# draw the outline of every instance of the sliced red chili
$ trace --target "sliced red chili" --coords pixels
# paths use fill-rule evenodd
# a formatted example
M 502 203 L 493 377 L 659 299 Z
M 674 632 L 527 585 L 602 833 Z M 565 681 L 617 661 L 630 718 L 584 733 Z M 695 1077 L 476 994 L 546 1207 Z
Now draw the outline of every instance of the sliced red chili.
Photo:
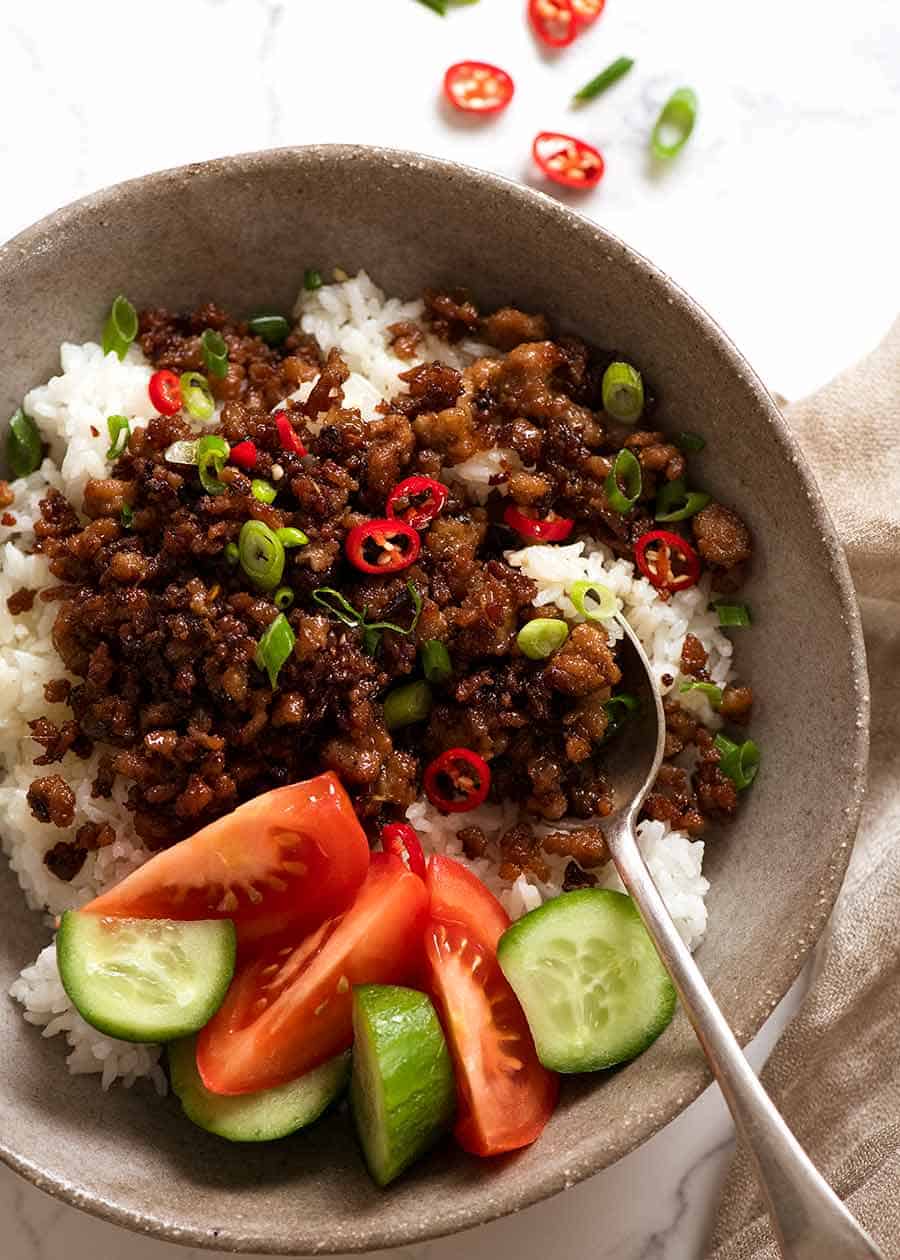
M 442 510 L 447 500 L 448 494 L 447 487 L 437 480 L 423 476 L 412 476 L 400 482 L 390 491 L 387 501 L 387 513 L 389 517 L 402 520 L 416 530 L 421 530 L 431 523 Z
M 162 369 L 153 373 L 148 384 L 148 391 L 151 402 L 158 413 L 167 416 L 175 415 L 182 407 L 183 403 L 180 377 L 170 370 Z
M 423 777 L 423 787 L 431 803 L 438 809 L 447 813 L 459 813 L 471 810 L 484 802 L 490 789 L 491 775 L 487 762 L 472 750 L 462 747 L 458 747 L 446 751 L 433 760 L 425 769 Z
M 229 461 L 242 469 L 249 470 L 253 468 L 257 462 L 258 452 L 254 443 L 249 440 L 245 440 L 230 448 Z
M 700 559 L 692 546 L 677 534 L 663 530 L 655 530 L 642 535 L 634 546 L 635 560 L 640 571 L 657 589 L 674 592 L 694 586 L 699 579 L 701 570 Z M 680 561 L 681 571 L 676 571 L 675 560 Z
M 546 45 L 553 48 L 565 47 L 572 43 L 578 34 L 578 29 L 572 0 L 529 0 L 529 16 L 533 29 L 540 40 Z
M 504 522 L 515 530 L 523 537 L 531 541 L 546 542 L 555 542 L 562 541 L 570 535 L 575 523 L 573 519 L 552 515 L 542 519 L 529 517 L 511 503 L 504 511 Z
M 569 0 L 575 18 L 576 26 L 579 32 L 592 24 L 601 14 L 605 6 L 605 0 Z
M 512 78 L 503 70 L 489 63 L 474 61 L 464 61 L 455 64 L 447 70 L 444 79 L 444 90 L 447 98 L 453 106 L 461 111 L 488 114 L 499 112 L 510 103 L 515 90 Z
M 292 425 L 289 417 L 285 412 L 281 411 L 276 413 L 274 418 L 283 450 L 302 456 L 307 455 L 307 450 Z
M 548 178 L 564 186 L 584 190 L 593 188 L 600 182 L 605 168 L 604 159 L 597 149 L 583 141 L 561 133 L 540 132 L 533 143 L 533 156 L 537 165 Z
M 421 543 L 418 533 L 409 525 L 399 519 L 382 519 L 368 521 L 356 526 L 349 532 L 345 541 L 345 552 L 352 564 L 363 572 L 377 574 L 395 572 L 409 567 L 418 557 Z
M 396 855 L 412 873 L 424 880 L 426 876 L 426 865 L 423 851 L 416 832 L 411 825 L 403 823 L 386 824 L 382 830 L 382 847 L 384 852 Z

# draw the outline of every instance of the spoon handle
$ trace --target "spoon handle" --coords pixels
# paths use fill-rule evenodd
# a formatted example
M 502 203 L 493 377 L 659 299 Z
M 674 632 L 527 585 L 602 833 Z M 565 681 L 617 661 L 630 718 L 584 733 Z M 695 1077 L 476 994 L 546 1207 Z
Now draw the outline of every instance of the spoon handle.
M 647 869 L 635 840 L 633 811 L 612 822 L 606 835 L 619 875 L 639 909 L 648 932 L 672 978 L 730 1110 L 737 1130 L 752 1154 L 778 1244 L 785 1260 L 883 1260 L 882 1254 L 812 1164 L 758 1080 L 676 928 Z

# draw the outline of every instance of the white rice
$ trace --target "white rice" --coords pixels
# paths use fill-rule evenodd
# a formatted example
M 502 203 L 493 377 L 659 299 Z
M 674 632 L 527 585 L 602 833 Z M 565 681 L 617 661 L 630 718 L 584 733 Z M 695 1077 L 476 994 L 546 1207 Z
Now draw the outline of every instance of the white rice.
M 36 422 L 51 452 L 37 473 L 13 483 L 15 526 L 0 526 L 0 816 L 3 820 L 2 843 L 30 907 L 54 915 L 78 907 L 137 867 L 150 855 L 135 834 L 125 804 L 126 786 L 118 781 L 109 800 L 90 798 L 98 753 L 85 763 L 70 753 L 57 768 L 76 793 L 75 821 L 65 833 L 33 819 L 25 792 L 36 773 L 28 721 L 43 715 L 64 720 L 69 711 L 44 701 L 44 684 L 65 675 L 50 638 L 57 607 L 36 598 L 32 611 L 12 618 L 5 601 L 22 586 L 41 588 L 52 583 L 45 558 L 30 554 L 39 500 L 54 486 L 79 507 L 87 480 L 107 475 L 108 415 L 122 414 L 136 427 L 153 416 L 147 389 L 151 369 L 136 346 L 121 361 L 91 343 L 61 346 L 61 374 L 26 395 L 25 410 Z M 662 602 L 645 578 L 599 543 L 585 541 L 566 546 L 534 546 L 507 555 L 509 562 L 538 583 L 538 604 L 555 603 L 575 621 L 579 615 L 566 594 L 580 578 L 602 582 L 613 591 L 647 650 L 657 677 L 672 676 L 662 689 L 678 688 L 680 650 L 686 632 L 695 634 L 710 654 L 709 671 L 715 683 L 729 679 L 732 644 L 720 633 L 703 584 Z M 402 360 L 391 351 L 389 325 L 401 321 L 422 321 L 423 303 L 387 299 L 363 271 L 357 276 L 300 296 L 294 313 L 304 331 L 315 336 L 323 350 L 339 349 L 352 373 L 345 387 L 345 403 L 371 419 L 380 400 L 404 387 L 398 377 L 416 362 L 437 358 L 458 367 L 496 351 L 471 340 L 449 346 L 424 329 L 418 360 Z M 64 1032 L 71 1049 L 66 1062 L 73 1073 L 97 1073 L 105 1090 L 117 1079 L 127 1086 L 146 1077 L 162 1092 L 166 1089 L 157 1047 L 132 1045 L 101 1035 L 78 1016 L 61 986 L 52 943 L 12 986 L 11 995 L 25 1006 L 25 1018 L 51 1037 Z M 701 875 L 703 844 L 654 821 L 639 827 L 639 840 L 652 874 L 686 942 L 694 949 L 705 933 L 707 881 Z M 466 860 L 455 832 L 462 825 L 420 800 L 407 812 L 429 851 L 449 853 L 467 863 L 496 893 L 514 918 L 560 892 L 564 860 L 550 857 L 551 880 L 544 885 L 529 875 L 503 882 L 494 862 Z M 90 855 L 71 884 L 58 880 L 44 867 L 43 855 L 56 841 L 87 821 L 112 823 L 117 842 Z M 516 453 L 494 451 L 459 464 L 451 473 L 482 500 L 488 496 L 490 479 L 500 468 L 521 466 Z M 468 812 L 465 823 L 482 825 L 492 844 L 517 817 L 514 804 Z M 708 724 L 716 721 L 705 697 L 695 692 L 680 698 Z M 603 885 L 620 888 L 612 867 L 600 872 Z

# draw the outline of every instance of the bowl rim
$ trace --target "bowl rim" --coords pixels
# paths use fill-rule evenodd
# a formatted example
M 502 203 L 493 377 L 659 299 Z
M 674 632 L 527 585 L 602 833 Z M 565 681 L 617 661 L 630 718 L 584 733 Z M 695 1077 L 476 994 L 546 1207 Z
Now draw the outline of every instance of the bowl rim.
M 293 160 L 302 165 L 373 160 L 392 167 L 431 172 L 487 183 L 504 196 L 536 206 L 563 225 L 592 233 L 598 247 L 641 270 L 664 289 L 670 301 L 715 346 L 729 372 L 739 375 L 764 414 L 776 441 L 794 467 L 822 540 L 823 562 L 837 594 L 848 643 L 849 669 L 857 719 L 852 747 L 854 773 L 847 787 L 847 805 L 836 827 L 829 911 L 838 895 L 853 849 L 865 790 L 868 757 L 870 698 L 860 611 L 847 560 L 819 488 L 797 440 L 769 390 L 721 326 L 670 275 L 596 221 L 534 187 L 469 164 L 409 150 L 374 145 L 337 143 L 279 147 L 249 151 L 154 171 L 99 189 L 53 211 L 0 246 L 0 270 L 43 250 L 50 237 L 75 229 L 85 214 L 115 208 L 118 200 L 144 189 L 235 172 L 246 175 Z M 639 1128 L 573 1168 L 550 1170 L 547 1176 L 478 1211 L 475 1220 L 462 1208 L 401 1238 L 385 1228 L 368 1229 L 365 1238 L 341 1239 L 340 1252 L 367 1252 L 381 1248 L 416 1244 L 468 1230 L 530 1207 L 598 1173 L 659 1132 L 694 1101 L 713 1079 L 709 1071 L 703 1071 Z M 125 1207 L 44 1172 L 35 1162 L 16 1153 L 0 1133 L 0 1160 L 37 1188 L 66 1203 L 113 1224 L 169 1242 L 211 1250 L 278 1255 L 312 1254 L 273 1242 L 262 1235 L 184 1227 L 155 1215 Z M 737 1035 L 743 1046 L 755 1035 L 795 981 L 820 937 L 812 932 L 794 953 L 779 955 L 769 991 L 770 1006 L 755 1008 Z M 333 1253 L 339 1250 L 326 1239 L 317 1252 Z

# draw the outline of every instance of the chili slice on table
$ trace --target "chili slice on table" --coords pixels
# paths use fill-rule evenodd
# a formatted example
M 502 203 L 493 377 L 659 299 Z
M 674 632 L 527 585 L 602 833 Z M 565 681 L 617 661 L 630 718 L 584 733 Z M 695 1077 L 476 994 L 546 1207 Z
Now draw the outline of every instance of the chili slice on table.
M 300 456 L 308 455 L 306 448 L 294 429 L 286 412 L 280 411 L 275 414 L 275 421 L 283 451 L 294 453 Z
M 440 810 L 447 813 L 463 813 L 484 803 L 490 789 L 491 773 L 487 762 L 475 752 L 467 748 L 457 747 L 448 750 L 438 756 L 426 767 L 423 777 L 423 787 L 431 803 Z
M 168 369 L 162 369 L 153 373 L 148 384 L 149 397 L 155 409 L 161 414 L 167 416 L 175 415 L 182 407 L 183 403 L 180 377 Z
M 655 530 L 642 535 L 634 546 L 635 560 L 641 573 L 658 589 L 675 592 L 694 586 L 699 579 L 701 568 L 699 556 L 687 541 L 672 532 L 661 530 Z M 676 572 L 672 558 L 681 561 L 682 571 Z
M 439 515 L 446 503 L 448 495 L 447 487 L 433 478 L 417 475 L 405 479 L 396 485 L 389 493 L 386 510 L 388 517 L 401 520 L 416 530 L 424 529 L 428 525 Z
M 551 48 L 561 48 L 570 45 L 575 39 L 578 33 L 578 25 L 572 0 L 530 0 L 528 12 L 532 28 L 542 43 Z
M 539 519 L 528 516 L 511 503 L 504 511 L 504 522 L 526 539 L 545 543 L 562 541 L 570 535 L 574 526 L 574 520 L 550 514 L 547 518 Z
M 407 823 L 392 823 L 384 826 L 382 830 L 382 847 L 384 852 L 397 856 L 411 872 L 424 880 L 426 876 L 426 864 L 422 848 L 415 829 Z
M 415 562 L 419 554 L 421 544 L 418 533 L 409 525 L 399 519 L 381 519 L 364 522 L 350 530 L 345 541 L 345 551 L 348 558 L 355 567 L 365 573 L 380 574 L 395 572 L 405 569 Z
M 533 142 L 533 157 L 538 167 L 549 179 L 566 187 L 586 190 L 598 186 L 605 169 L 604 159 L 597 149 L 583 141 L 571 136 L 554 132 L 540 132 Z
M 483 114 L 497 113 L 506 107 L 512 99 L 515 89 L 513 80 L 504 70 L 489 63 L 474 61 L 463 61 L 453 65 L 446 71 L 444 79 L 444 92 L 450 103 L 459 111 Z
M 603 12 L 605 5 L 605 0 L 570 0 L 570 4 L 574 14 L 577 34 L 584 30 L 595 22 Z
M 249 440 L 245 440 L 230 448 L 229 461 L 239 467 L 246 470 L 252 469 L 257 462 L 258 452 L 254 443 Z

